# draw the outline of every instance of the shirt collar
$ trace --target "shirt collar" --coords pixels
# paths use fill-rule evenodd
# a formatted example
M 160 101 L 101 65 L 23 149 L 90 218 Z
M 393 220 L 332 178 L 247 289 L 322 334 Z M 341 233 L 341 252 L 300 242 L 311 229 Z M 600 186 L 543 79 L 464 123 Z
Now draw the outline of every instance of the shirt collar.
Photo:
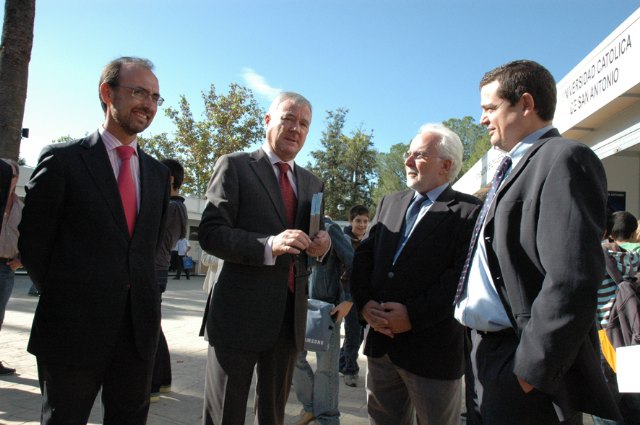
M 414 195 L 412 199 L 421 198 L 425 196 L 429 198 L 430 203 L 434 203 L 448 186 L 450 182 L 447 182 L 429 191 L 424 195 L 423 195 L 416 191 L 414 191 Z
M 107 150 L 108 151 L 112 151 L 118 147 L 123 145 L 114 135 L 107 130 L 101 125 L 98 130 L 100 135 Z M 134 148 L 134 153 L 137 157 L 137 136 L 128 146 Z
M 265 141 L 262 146 L 262 148 L 265 153 L 269 159 L 271 164 L 274 165 L 278 163 L 279 162 L 283 162 L 288 164 L 290 168 L 291 172 L 293 172 L 294 168 L 294 160 L 286 161 L 281 160 L 272 149 L 270 145 Z
M 516 165 L 524 156 L 531 147 L 538 139 L 547 132 L 553 128 L 553 125 L 548 125 L 531 133 L 524 138 L 517 144 L 508 153 L 512 160 L 512 164 L 511 169 L 513 169 Z

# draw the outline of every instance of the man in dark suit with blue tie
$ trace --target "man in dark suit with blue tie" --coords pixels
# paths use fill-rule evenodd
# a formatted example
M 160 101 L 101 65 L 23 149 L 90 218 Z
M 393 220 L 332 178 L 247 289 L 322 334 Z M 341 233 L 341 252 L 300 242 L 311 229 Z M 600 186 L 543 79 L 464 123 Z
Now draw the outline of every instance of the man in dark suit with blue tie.
M 351 278 L 352 295 L 359 313 L 369 326 L 365 342 L 364 353 L 367 357 L 367 405 L 370 423 L 376 425 L 411 425 L 416 415 L 420 424 L 459 425 L 464 361 L 464 329 L 454 320 L 452 303 L 480 202 L 477 198 L 453 190 L 449 184 L 458 174 L 462 165 L 463 145 L 456 134 L 442 125 L 430 124 L 422 127 L 411 143 L 405 158 L 407 185 L 410 189 L 385 196 L 380 202 L 369 235 L 356 250 Z
M 162 100 L 157 79 L 148 60 L 124 57 L 110 62 L 103 71 L 99 83 L 99 95 L 105 115 L 104 124 L 92 135 L 70 143 L 52 145 L 45 148 L 26 188 L 25 206 L 20 227 L 19 247 L 23 263 L 41 294 L 34 318 L 28 350 L 37 357 L 39 379 L 43 397 L 42 424 L 86 425 L 95 397 L 101 387 L 105 425 L 141 425 L 146 423 L 153 362 L 159 332 L 160 312 L 160 294 L 155 278 L 154 259 L 161 237 L 169 190 L 168 169 L 138 148 L 136 136 L 150 125 Z
M 257 364 L 256 408 L 257 422 L 261 425 L 278 425 L 284 422 L 284 409 L 290 389 L 296 353 L 302 349 L 306 324 L 307 290 L 311 257 L 325 256 L 330 246 L 330 238 L 323 229 L 315 236 L 309 234 L 312 195 L 323 190 L 323 182 L 293 161 L 305 142 L 311 121 L 311 106 L 308 100 L 296 93 L 284 92 L 276 97 L 265 117 L 266 139 L 261 148 L 251 153 L 240 152 L 222 156 L 217 162 L 207 193 L 207 203 L 199 229 L 199 241 L 204 250 L 224 261 L 205 316 L 209 346 L 205 384 L 204 425 L 244 424 L 249 390 L 254 371 Z
M 486 73 L 480 83 L 482 116 L 480 122 L 487 127 L 492 145 L 507 153 L 500 165 L 476 227 L 456 298 L 456 318 L 470 329 L 471 347 L 468 363 L 469 368 L 467 401 L 469 420 L 475 425 L 512 425 L 582 424 L 582 411 L 606 418 L 617 418 L 618 412 L 601 373 L 595 323 L 597 292 L 605 268 L 600 243 L 604 233 L 607 193 L 606 177 L 601 162 L 590 148 L 578 142 L 562 138 L 552 124 L 556 105 L 556 85 L 549 71 L 536 62 L 521 60 L 506 64 Z

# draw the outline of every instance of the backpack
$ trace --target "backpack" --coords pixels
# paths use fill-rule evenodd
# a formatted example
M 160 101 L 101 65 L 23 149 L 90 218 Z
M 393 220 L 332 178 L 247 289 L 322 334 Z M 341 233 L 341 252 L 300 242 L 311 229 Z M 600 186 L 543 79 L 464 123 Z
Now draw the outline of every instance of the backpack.
M 607 272 L 617 286 L 615 298 L 612 305 L 608 323 L 599 332 L 603 354 L 615 373 L 616 370 L 615 348 L 640 344 L 640 289 L 635 276 L 623 276 L 617 266 L 616 262 L 608 250 L 604 249 Z

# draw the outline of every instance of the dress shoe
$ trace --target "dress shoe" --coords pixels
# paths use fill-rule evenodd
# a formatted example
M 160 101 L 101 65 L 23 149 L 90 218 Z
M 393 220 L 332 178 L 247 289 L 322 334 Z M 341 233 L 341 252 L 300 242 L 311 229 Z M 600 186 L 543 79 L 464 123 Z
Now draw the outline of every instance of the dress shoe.
M 344 375 L 344 379 L 345 385 L 352 387 L 357 387 L 357 385 L 358 375 Z
M 16 370 L 15 368 L 11 368 L 4 366 L 4 365 L 0 360 L 0 375 L 10 375 L 15 374 Z
M 300 414 L 292 424 L 293 425 L 306 425 L 314 421 L 315 417 L 313 413 L 305 411 L 301 410 Z
M 171 391 L 171 384 L 167 385 L 163 385 L 159 387 L 159 393 L 170 393 Z
M 158 392 L 152 392 L 150 395 L 150 402 L 153 403 L 157 402 L 160 400 L 160 396 Z

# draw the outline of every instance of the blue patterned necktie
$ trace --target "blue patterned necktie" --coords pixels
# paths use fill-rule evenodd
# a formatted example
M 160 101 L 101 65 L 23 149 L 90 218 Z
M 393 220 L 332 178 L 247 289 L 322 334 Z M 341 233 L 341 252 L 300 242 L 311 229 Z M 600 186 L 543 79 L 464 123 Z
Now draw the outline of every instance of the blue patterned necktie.
M 512 161 L 509 156 L 504 156 L 495 173 L 493 178 L 492 185 L 486 197 L 481 210 L 474 227 L 467 256 L 464 264 L 456 292 L 454 304 L 458 303 L 462 297 L 466 285 L 467 277 L 471 261 L 475 252 L 478 236 L 483 225 L 490 206 L 506 174 L 507 170 L 511 167 Z

